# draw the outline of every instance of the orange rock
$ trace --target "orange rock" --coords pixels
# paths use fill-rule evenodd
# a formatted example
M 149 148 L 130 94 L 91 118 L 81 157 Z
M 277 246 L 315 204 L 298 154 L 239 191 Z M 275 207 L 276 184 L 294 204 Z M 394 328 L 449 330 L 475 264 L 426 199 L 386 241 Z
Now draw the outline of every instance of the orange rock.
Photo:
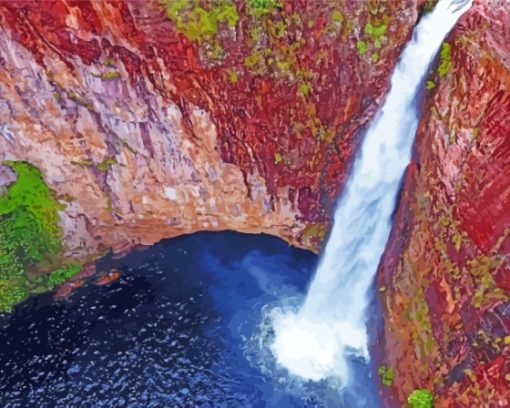
M 71 284 L 72 283 L 65 283 L 59 286 L 58 286 L 53 296 L 53 298 L 57 300 L 61 300 L 67 298 L 72 292 L 73 288 Z
M 99 277 L 95 283 L 97 285 L 107 285 L 119 279 L 120 275 L 120 272 L 116 271 L 110 271 L 110 272 L 103 274 Z

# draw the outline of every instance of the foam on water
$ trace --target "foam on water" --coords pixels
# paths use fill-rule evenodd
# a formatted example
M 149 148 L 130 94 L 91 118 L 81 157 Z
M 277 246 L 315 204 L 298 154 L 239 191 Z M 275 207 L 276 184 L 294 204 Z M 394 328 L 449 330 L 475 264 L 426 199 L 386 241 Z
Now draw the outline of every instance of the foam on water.
M 345 188 L 335 211 L 333 228 L 303 305 L 297 312 L 293 311 L 276 316 L 273 321 L 275 336 L 271 349 L 279 364 L 291 373 L 304 379 L 316 381 L 332 377 L 339 378 L 344 386 L 349 382 L 349 359 L 353 356 L 362 356 L 368 361 L 366 322 L 372 284 L 391 229 L 393 213 L 402 177 L 411 156 L 411 149 L 418 122 L 417 97 L 427 72 L 445 37 L 459 18 L 471 5 L 471 1 L 441 0 L 432 12 L 423 17 L 414 31 L 412 40 L 406 46 L 392 75 L 390 91 L 383 106 L 368 129 Z

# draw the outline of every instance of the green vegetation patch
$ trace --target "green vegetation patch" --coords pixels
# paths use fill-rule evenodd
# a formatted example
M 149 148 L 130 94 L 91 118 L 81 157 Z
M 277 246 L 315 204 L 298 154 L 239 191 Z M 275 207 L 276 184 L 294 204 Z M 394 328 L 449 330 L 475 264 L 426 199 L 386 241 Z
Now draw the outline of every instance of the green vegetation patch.
M 94 108 L 93 103 L 89 100 L 86 99 L 80 95 L 75 93 L 75 92 L 70 91 L 72 92 L 68 92 L 68 95 L 69 99 L 84 107 L 89 110 L 94 110 Z
M 228 27 L 233 27 L 237 24 L 239 17 L 237 10 L 234 4 L 231 0 L 222 0 L 212 1 L 207 3 L 208 7 L 207 9 L 200 6 L 198 0 L 166 0 L 166 14 L 167 18 L 174 22 L 178 31 L 182 32 L 191 41 L 202 41 L 213 37 L 217 34 L 220 23 L 225 23 Z
M 104 172 L 108 171 L 109 168 L 114 165 L 118 163 L 117 162 L 114 158 L 110 157 L 109 157 L 97 164 L 97 169 L 102 172 Z
M 276 8 L 280 6 L 279 0 L 247 0 L 248 11 L 251 16 L 257 17 L 261 17 L 266 14 L 272 13 Z
M 429 80 L 426 83 L 425 88 L 428 90 L 434 89 L 436 85 L 433 81 Z
M 299 86 L 299 93 L 306 97 L 307 96 L 309 95 L 311 88 L 309 84 L 307 83 L 300 83 Z
M 305 227 L 302 233 L 301 238 L 303 242 L 307 242 L 314 241 L 321 242 L 324 240 L 326 233 L 326 227 L 322 224 L 310 224 Z
M 377 38 L 377 39 L 382 37 L 386 34 L 387 30 L 387 26 L 385 24 L 377 25 L 373 25 L 369 23 L 365 25 L 365 29 L 364 30 L 365 34 L 375 39 Z
M 117 71 L 110 71 L 97 75 L 93 75 L 100 78 L 104 80 L 111 80 L 115 79 L 120 78 L 120 73 Z
M 444 78 L 450 71 L 452 67 L 451 54 L 451 47 L 449 43 L 445 42 L 442 45 L 440 55 L 440 63 L 438 69 L 438 73 L 440 77 L 440 78 Z
M 84 166 L 95 166 L 99 171 L 104 172 L 108 171 L 111 166 L 118 164 L 117 160 L 113 157 L 107 157 L 100 162 L 96 162 L 88 159 L 76 161 L 71 161 L 71 164 L 75 165 Z M 127 142 L 121 140 L 121 144 L 122 144 L 130 150 L 134 154 L 138 153 L 135 149 L 131 148 Z
M 410 394 L 408 398 L 408 402 L 412 408 L 433 408 L 433 396 L 431 392 L 427 390 L 423 389 L 416 389 Z
M 79 272 L 81 271 L 82 266 L 76 262 L 71 265 L 57 269 L 51 272 L 48 277 L 48 282 L 51 287 L 53 287 L 63 283 Z
M 494 281 L 493 272 L 502 264 L 503 259 L 496 257 L 490 257 L 485 255 L 481 255 L 468 261 L 467 264 L 469 272 L 476 284 L 476 290 L 471 301 L 472 306 L 479 308 L 485 307 L 496 301 L 501 300 L 505 301 L 508 300 L 508 296 L 502 288 L 498 287 L 495 280 Z
M 254 67 L 258 64 L 264 61 L 264 57 L 262 52 L 260 51 L 254 51 L 253 53 L 246 57 L 245 57 L 244 61 L 244 65 L 249 68 L 253 68 Z
M 376 52 L 371 52 L 370 59 L 372 63 L 377 63 L 380 58 L 380 54 L 375 50 L 380 50 L 387 41 L 387 37 L 386 36 L 388 27 L 386 23 L 389 21 L 386 17 L 382 20 L 386 22 L 382 22 L 374 23 L 367 23 L 364 28 L 363 33 L 364 33 L 363 40 L 360 39 L 357 43 L 357 47 L 358 53 L 361 56 L 365 55 L 369 49 Z
M 344 16 L 342 12 L 338 10 L 333 10 L 332 13 L 331 18 L 333 22 L 338 23 L 342 23 L 344 20 Z
M 231 69 L 228 71 L 229 77 L 229 79 L 230 83 L 235 84 L 238 82 L 238 76 L 237 72 Z
M 378 374 L 380 375 L 383 385 L 390 386 L 392 385 L 395 378 L 395 373 L 392 367 L 380 366 L 378 369 Z
M 8 186 L 4 194 L 0 195 L 0 312 L 9 312 L 13 305 L 25 299 L 29 294 L 49 289 L 53 286 L 51 280 L 45 275 L 37 273 L 37 269 L 50 269 L 54 262 L 62 253 L 60 220 L 59 213 L 62 207 L 44 181 L 40 171 L 32 165 L 26 162 L 18 162 L 8 161 L 4 163 L 17 173 L 17 180 Z M 75 274 L 81 267 L 76 266 L 72 270 Z
M 357 42 L 357 46 L 358 54 L 360 55 L 364 55 L 367 51 L 367 43 L 364 41 L 360 40 Z
M 425 5 L 423 9 L 425 13 L 431 12 L 435 7 L 438 1 L 439 0 L 427 0 Z

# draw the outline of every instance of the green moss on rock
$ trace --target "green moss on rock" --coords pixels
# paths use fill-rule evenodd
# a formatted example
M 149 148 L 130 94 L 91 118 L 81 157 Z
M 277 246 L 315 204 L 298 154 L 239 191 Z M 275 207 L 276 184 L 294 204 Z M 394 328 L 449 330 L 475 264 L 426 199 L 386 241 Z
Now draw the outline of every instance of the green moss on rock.
M 216 35 L 220 24 L 223 23 L 230 27 L 234 27 L 237 23 L 239 19 L 236 7 L 231 0 L 223 0 L 208 2 L 208 9 L 201 7 L 199 1 L 181 0 L 166 0 L 166 12 L 167 18 L 173 21 L 178 31 L 182 32 L 190 41 L 201 41 L 212 38 Z
M 302 233 L 301 238 L 302 242 L 314 243 L 321 243 L 325 239 L 326 231 L 326 227 L 322 224 L 310 224 L 305 227 Z
M 283 162 L 284 159 L 281 153 L 277 152 L 275 153 L 274 154 L 274 162 L 275 164 L 279 164 L 279 163 Z
M 425 13 L 431 12 L 435 7 L 438 1 L 439 0 L 427 0 L 423 9 Z
M 104 172 L 108 171 L 109 168 L 114 165 L 118 163 L 117 162 L 114 158 L 110 157 L 109 157 L 97 164 L 97 169 L 102 172 Z
M 120 73 L 117 71 L 110 71 L 100 74 L 94 74 L 92 75 L 100 78 L 104 80 L 111 80 L 120 78 Z
M 47 276 L 35 273 L 38 269 L 50 269 L 62 253 L 61 234 L 59 211 L 63 208 L 44 181 L 40 171 L 32 165 L 26 162 L 18 162 L 8 161 L 3 164 L 10 167 L 17 175 L 16 181 L 9 185 L 4 194 L 0 195 L 0 312 L 9 312 L 13 305 L 23 300 L 31 293 L 40 291 L 41 287 L 47 290 L 53 286 Z M 72 270 L 77 273 L 78 266 Z
M 332 13 L 331 17 L 333 22 L 338 23 L 342 23 L 344 20 L 344 16 L 342 12 L 338 10 L 333 10 Z
M 86 99 L 80 95 L 72 91 L 71 90 L 68 94 L 69 99 L 91 111 L 95 109 L 94 108 L 93 103 L 89 100 Z
M 430 80 L 429 79 L 426 83 L 425 87 L 427 90 L 431 90 L 432 89 L 436 87 L 434 86 L 436 86 L 434 82 Z
M 449 43 L 445 42 L 442 45 L 440 55 L 440 63 L 438 69 L 438 73 L 440 77 L 441 78 L 445 77 L 450 71 L 452 67 L 451 54 L 451 47 Z
M 358 54 L 360 55 L 364 55 L 367 51 L 367 43 L 364 41 L 361 40 L 357 42 L 357 46 Z
M 408 398 L 408 402 L 412 408 L 433 408 L 433 396 L 431 392 L 427 390 L 423 389 L 416 389 L 410 394 Z
M 299 93 L 305 97 L 309 95 L 310 93 L 311 88 L 309 84 L 304 82 L 299 84 Z
M 71 265 L 57 269 L 51 272 L 48 277 L 48 282 L 52 288 L 53 287 L 63 283 L 64 282 L 81 271 L 82 266 L 76 262 Z
M 258 18 L 263 16 L 266 14 L 272 13 L 276 8 L 280 6 L 279 0 L 247 0 L 248 12 L 253 16 Z
M 378 25 L 374 25 L 370 23 L 369 23 L 365 25 L 365 29 L 364 30 L 365 34 L 373 38 L 380 38 L 386 34 L 387 30 L 387 26 L 384 24 Z
M 395 373 L 392 367 L 380 366 L 378 369 L 378 374 L 380 375 L 383 385 L 390 386 L 392 385 L 395 377 Z

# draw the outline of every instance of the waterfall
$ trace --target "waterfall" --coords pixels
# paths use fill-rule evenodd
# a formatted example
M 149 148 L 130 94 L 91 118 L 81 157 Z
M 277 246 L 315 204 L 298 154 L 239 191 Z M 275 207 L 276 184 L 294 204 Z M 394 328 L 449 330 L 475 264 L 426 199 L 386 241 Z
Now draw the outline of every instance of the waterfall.
M 432 12 L 424 16 L 415 28 L 412 39 L 406 46 L 391 77 L 391 88 L 385 101 L 367 131 L 334 214 L 334 225 L 304 302 L 299 310 L 281 314 L 273 319 L 275 336 L 271 349 L 278 363 L 291 373 L 304 379 L 317 381 L 328 378 L 338 378 L 344 387 L 349 381 L 349 360 L 356 356 L 369 360 L 366 329 L 367 311 L 371 298 L 370 290 L 392 226 L 392 214 L 395 208 L 402 177 L 411 157 L 411 150 L 419 118 L 417 99 L 430 65 L 438 51 L 444 38 L 455 24 L 458 19 L 471 5 L 471 0 L 440 0 Z

